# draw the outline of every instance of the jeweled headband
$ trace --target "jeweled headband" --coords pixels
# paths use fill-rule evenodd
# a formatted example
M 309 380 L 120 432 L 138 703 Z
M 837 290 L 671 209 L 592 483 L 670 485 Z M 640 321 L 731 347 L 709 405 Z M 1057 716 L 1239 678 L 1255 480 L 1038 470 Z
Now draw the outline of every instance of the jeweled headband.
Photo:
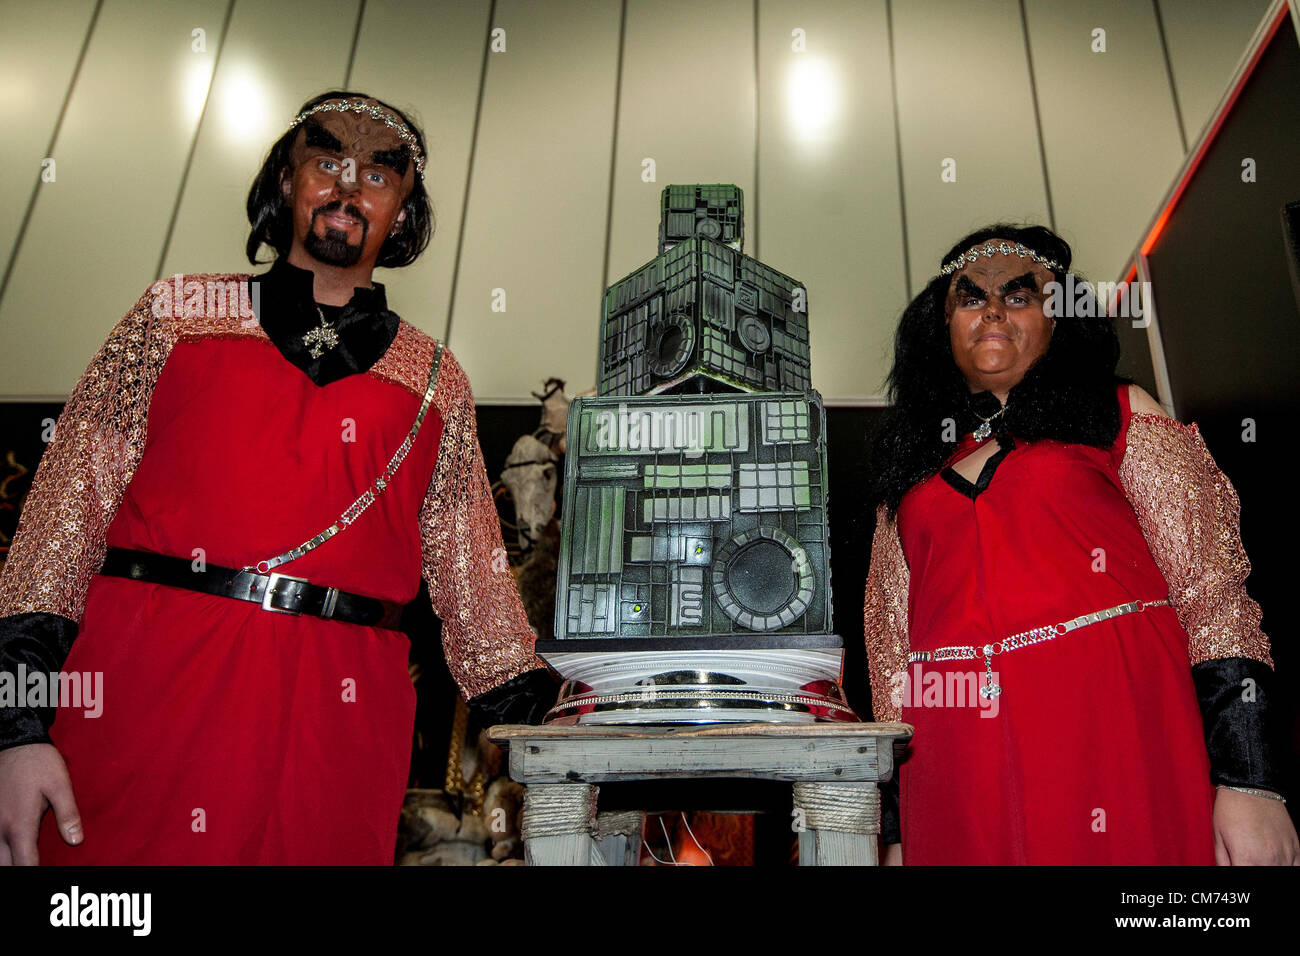
M 998 253 L 1009 255 L 1013 254 L 1023 258 L 1028 258 L 1044 266 L 1053 272 L 1064 271 L 1059 264 L 1039 254 L 1020 243 L 997 242 L 989 241 L 980 246 L 973 247 L 941 268 L 942 275 L 948 275 L 967 264 L 975 262 L 981 254 L 987 259 Z
M 293 129 L 315 113 L 328 111 L 364 113 L 377 120 L 382 120 L 387 127 L 395 131 L 413 157 L 416 170 L 423 182 L 426 159 L 421 150 L 416 136 L 405 123 L 392 113 L 379 107 L 357 100 L 337 100 L 328 100 L 298 114 L 287 129 Z

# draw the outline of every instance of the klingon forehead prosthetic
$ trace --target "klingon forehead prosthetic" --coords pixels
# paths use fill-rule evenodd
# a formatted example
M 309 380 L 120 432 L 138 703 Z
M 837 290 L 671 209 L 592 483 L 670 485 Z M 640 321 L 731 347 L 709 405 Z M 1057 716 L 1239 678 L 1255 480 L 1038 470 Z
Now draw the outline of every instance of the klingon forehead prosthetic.
M 307 123 L 305 145 L 333 145 L 318 141 L 323 137 L 335 139 L 342 150 L 359 154 L 373 153 L 375 161 L 388 165 L 404 175 L 408 165 L 413 159 L 416 172 L 423 182 L 426 159 L 419 146 L 417 137 L 401 119 L 389 110 L 361 99 L 328 100 L 298 114 L 288 128 L 293 129 L 319 114 L 324 114 L 320 119 L 333 118 L 337 121 L 330 124 L 334 132 L 325 131 L 319 120 Z M 380 139 L 391 141 L 388 131 L 398 139 L 397 149 L 388 150 L 374 148 Z

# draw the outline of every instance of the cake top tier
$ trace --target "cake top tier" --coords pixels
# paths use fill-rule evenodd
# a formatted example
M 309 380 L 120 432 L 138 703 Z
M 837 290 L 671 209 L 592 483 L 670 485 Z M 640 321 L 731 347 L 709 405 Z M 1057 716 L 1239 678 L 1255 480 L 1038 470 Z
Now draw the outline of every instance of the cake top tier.
M 688 184 L 666 186 L 661 193 L 661 217 L 659 229 L 659 254 L 664 253 L 680 242 L 696 236 L 701 236 L 730 246 L 743 253 L 743 191 L 735 184 Z

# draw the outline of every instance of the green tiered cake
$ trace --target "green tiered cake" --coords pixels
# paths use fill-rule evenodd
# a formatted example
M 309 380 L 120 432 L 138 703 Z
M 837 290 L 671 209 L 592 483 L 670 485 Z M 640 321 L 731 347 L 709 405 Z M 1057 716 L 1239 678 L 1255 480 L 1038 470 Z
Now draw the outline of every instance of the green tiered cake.
M 810 383 L 806 292 L 798 282 L 743 254 L 743 193 L 731 185 L 668 186 L 663 193 L 659 256 L 608 289 L 604 297 L 597 398 L 575 399 L 570 409 L 554 640 L 539 642 L 538 651 L 567 681 L 549 719 L 566 724 L 857 720 L 838 690 L 843 645 L 832 629 L 824 409 Z

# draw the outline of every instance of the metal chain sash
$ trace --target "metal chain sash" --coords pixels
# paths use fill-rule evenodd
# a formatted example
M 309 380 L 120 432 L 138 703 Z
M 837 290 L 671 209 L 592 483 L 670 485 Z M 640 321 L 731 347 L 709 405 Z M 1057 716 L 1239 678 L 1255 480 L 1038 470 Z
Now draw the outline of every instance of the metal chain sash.
M 977 647 L 972 645 L 939 647 L 931 651 L 915 651 L 908 654 L 907 663 L 975 659 L 983 657 L 985 665 L 985 684 L 979 691 L 981 698 L 990 700 L 1003 692 L 1001 685 L 995 682 L 992 667 L 993 656 L 1054 639 L 1076 629 L 1135 612 L 1142 612 L 1149 607 L 1170 605 L 1168 598 L 1151 601 L 1134 601 L 1076 617 L 1071 620 L 1028 630 L 996 642 Z
M 266 574 L 272 569 L 301 557 L 336 535 L 355 521 L 386 489 L 408 455 L 421 428 L 432 402 L 436 380 L 443 352 L 443 343 L 437 341 L 426 388 L 416 417 L 406 437 L 391 457 L 383 475 L 375 479 L 371 484 L 330 526 L 296 547 L 272 558 L 262 560 L 253 565 L 244 566 L 241 570 Z

